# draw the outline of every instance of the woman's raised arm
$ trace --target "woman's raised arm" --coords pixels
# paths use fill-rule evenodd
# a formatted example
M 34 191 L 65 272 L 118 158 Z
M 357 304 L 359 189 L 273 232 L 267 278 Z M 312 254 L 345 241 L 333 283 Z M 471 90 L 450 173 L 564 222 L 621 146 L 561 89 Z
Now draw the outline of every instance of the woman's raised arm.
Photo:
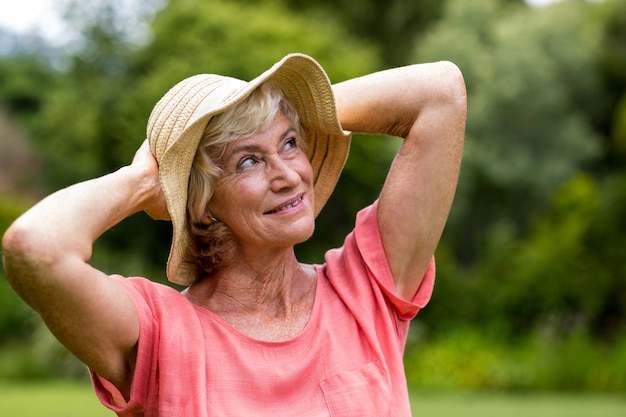
M 138 334 L 138 320 L 136 311 L 128 294 L 103 273 L 89 265 L 93 242 L 105 231 L 129 215 L 142 210 L 152 211 L 154 217 L 164 217 L 156 165 L 145 143 L 137 153 L 132 164 L 102 177 L 74 185 L 48 196 L 16 220 L 3 237 L 4 266 L 8 280 L 20 296 L 39 313 L 48 327 L 62 343 L 89 367 L 118 386 L 122 392 L 128 394 L 133 372 Z
M 419 286 L 438 243 L 447 219 L 455 192 L 461 160 L 465 126 L 466 96 L 464 81 L 458 68 L 449 61 L 401 67 L 376 73 L 337 84 L 334 88 L 340 121 L 345 129 L 357 132 L 386 134 L 402 137 L 404 141 L 394 160 L 380 196 L 378 208 L 379 226 L 384 247 L 394 278 L 398 296 L 411 300 Z

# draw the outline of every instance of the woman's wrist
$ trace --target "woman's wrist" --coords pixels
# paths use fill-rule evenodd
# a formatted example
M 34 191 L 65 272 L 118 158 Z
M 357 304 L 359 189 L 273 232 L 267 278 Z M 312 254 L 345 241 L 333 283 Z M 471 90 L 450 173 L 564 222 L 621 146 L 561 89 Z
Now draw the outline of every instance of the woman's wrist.
M 133 162 L 133 164 L 120 168 L 115 174 L 120 176 L 123 186 L 129 193 L 128 198 L 130 214 L 137 212 L 144 211 L 156 220 L 169 220 L 165 198 L 162 192 L 158 172 L 156 165 L 152 166 Z

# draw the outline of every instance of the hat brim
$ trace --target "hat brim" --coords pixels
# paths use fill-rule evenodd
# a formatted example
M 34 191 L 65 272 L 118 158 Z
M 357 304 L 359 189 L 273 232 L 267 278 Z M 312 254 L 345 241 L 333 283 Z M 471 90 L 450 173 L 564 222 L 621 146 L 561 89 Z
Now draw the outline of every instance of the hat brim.
M 268 82 L 281 90 L 285 96 L 297 108 L 307 139 L 307 154 L 313 170 L 315 212 L 317 216 L 334 190 L 346 160 L 350 144 L 350 132 L 342 130 L 337 114 L 333 91 L 328 77 L 320 65 L 311 57 L 301 54 L 289 54 L 253 80 L 247 82 L 232 78 L 208 74 L 197 75 L 184 80 L 171 89 L 155 106 L 148 124 L 148 137 L 152 151 L 159 163 L 160 180 L 172 222 L 173 232 L 172 243 L 167 265 L 167 278 L 174 283 L 187 286 L 197 281 L 197 271 L 195 265 L 183 261 L 184 249 L 190 244 L 188 235 L 185 231 L 187 219 L 187 195 L 190 170 L 205 127 L 211 117 L 224 111 L 241 102 L 263 83 Z

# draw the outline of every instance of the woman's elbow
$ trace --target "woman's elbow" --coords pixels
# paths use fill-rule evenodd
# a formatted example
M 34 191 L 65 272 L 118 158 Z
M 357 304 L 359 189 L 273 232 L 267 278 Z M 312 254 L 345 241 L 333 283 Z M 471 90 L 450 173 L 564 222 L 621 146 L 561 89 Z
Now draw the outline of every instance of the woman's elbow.
M 36 242 L 35 233 L 30 227 L 23 225 L 19 219 L 7 229 L 2 239 L 2 250 L 3 264 L 6 277 L 11 286 L 19 293 L 20 283 L 24 277 L 28 276 L 27 271 L 33 267 L 34 259 L 36 257 L 35 242 Z
M 464 78 L 461 70 L 457 65 L 450 61 L 441 61 L 436 63 L 439 67 L 439 72 L 441 79 L 439 85 L 441 89 L 441 96 L 445 101 L 458 108 L 465 114 L 465 110 L 467 105 L 467 93 Z

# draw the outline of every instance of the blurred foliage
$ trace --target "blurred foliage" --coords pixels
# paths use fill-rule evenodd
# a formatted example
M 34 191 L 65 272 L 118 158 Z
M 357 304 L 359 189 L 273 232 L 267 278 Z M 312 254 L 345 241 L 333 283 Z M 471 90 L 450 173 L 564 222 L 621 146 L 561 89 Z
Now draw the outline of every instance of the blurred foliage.
M 485 257 L 470 271 L 449 271 L 445 256 L 439 258 L 440 274 L 450 278 L 439 281 L 440 293 L 455 303 L 454 308 L 446 299 L 435 302 L 424 311 L 422 319 L 436 323 L 443 328 L 449 329 L 461 324 L 468 325 L 473 324 L 495 329 L 510 336 L 541 330 L 561 337 L 571 333 L 584 331 L 595 337 L 609 339 L 625 332 L 626 304 L 626 267 L 623 261 L 626 245 L 624 210 L 626 206 L 626 176 L 615 177 L 601 186 L 590 176 L 581 174 L 557 192 L 548 211 L 534 220 L 525 239 L 517 239 L 510 229 L 502 228 L 493 234 L 485 253 Z
M 598 119 L 598 124 L 606 133 L 606 147 L 607 151 L 603 166 L 613 170 L 623 168 L 624 160 L 626 160 L 626 34 L 626 1 L 620 0 L 611 0 L 601 11 L 600 18 L 605 24 L 602 46 L 599 51 L 599 67 L 605 86 L 604 90 L 614 111 L 606 111 L 603 117 Z
M 410 50 L 413 46 L 420 43 L 422 34 L 427 33 L 433 24 L 440 20 L 446 2 L 438 0 L 362 0 L 358 1 L 348 0 L 282 0 L 293 9 L 307 13 L 318 13 L 331 15 L 352 33 L 361 38 L 379 46 L 386 67 L 406 64 L 411 62 Z M 523 4 L 523 0 L 504 0 L 511 4 Z M 240 0 L 247 2 L 251 0 Z
M 449 0 L 442 19 L 425 37 L 416 50 L 418 61 L 449 59 L 460 65 L 466 79 L 469 101 L 466 141 L 462 174 L 449 229 L 460 256 L 470 262 L 483 255 L 481 245 L 489 238 L 493 228 L 510 227 L 516 232 L 523 231 L 531 218 L 542 210 L 552 192 L 600 154 L 600 134 L 594 130 L 588 113 L 602 107 L 603 98 L 597 73 L 594 69 L 594 52 L 599 46 L 599 25 L 587 18 L 589 5 L 581 2 L 568 2 L 545 9 L 531 9 L 496 0 L 473 2 Z
M 17 296 L 12 290 L 4 277 L 4 271 L 0 271 L 0 346 L 8 342 L 12 342 L 26 337 L 33 329 L 27 318 L 32 314 L 26 306 Z M 23 198 L 17 197 L 8 193 L 0 193 L 0 232 L 4 232 L 17 217 L 28 208 L 28 204 Z
M 438 335 L 427 343 L 409 345 L 404 356 L 408 385 L 413 388 L 442 390 L 452 388 L 484 391 L 499 390 L 527 392 L 531 390 L 544 390 L 572 392 L 610 392 L 622 394 L 626 388 L 626 337 L 621 338 L 612 344 L 602 345 L 584 333 L 574 333 L 564 338 L 556 339 L 539 332 L 522 335 L 513 340 L 504 340 L 496 334 L 460 326 L 452 331 Z
M 25 128 L 44 167 L 37 182 L 45 182 L 48 191 L 106 173 L 128 163 L 145 136 L 145 125 L 153 105 L 176 81 L 195 73 L 215 72 L 250 80 L 288 52 L 304 52 L 318 59 L 334 83 L 384 67 L 441 59 L 455 62 L 466 76 L 469 102 L 466 147 L 457 197 L 438 252 L 438 282 L 432 302 L 415 321 L 406 359 L 410 382 L 429 380 L 430 384 L 488 388 L 564 388 L 612 390 L 625 386 L 624 376 L 610 367 L 626 363 L 622 353 L 626 331 L 626 219 L 626 0 L 595 2 L 571 0 L 543 8 L 530 8 L 519 0 L 462 1 L 350 0 L 305 2 L 300 0 L 177 0 L 132 3 L 141 17 L 136 19 L 116 1 L 66 1 L 66 18 L 78 37 L 64 50 L 50 50 L 29 38 L 28 46 L 0 57 L 0 106 Z M 377 197 L 400 139 L 355 134 L 348 163 L 333 196 L 318 219 L 315 237 L 297 248 L 300 259 L 320 263 L 325 249 L 339 245 L 354 223 L 354 213 Z M 4 283 L 0 287 L 0 345 L 10 346 L 0 358 L 0 371 L 43 376 L 67 368 L 72 375 L 76 369 L 64 350 L 40 335 L 41 324 Z M 171 233 L 169 223 L 152 221 L 140 213 L 117 225 L 96 243 L 93 263 L 107 272 L 147 276 L 162 282 Z M 27 206 L 17 194 L 29 195 L 22 184 L 0 200 L 0 232 Z M 9 339 L 25 341 L 24 361 L 12 360 L 19 349 Z
M 603 44 L 598 44 L 602 22 L 597 16 L 614 16 L 606 9 L 623 8 L 624 2 L 607 2 L 594 6 L 581 2 L 566 2 L 542 10 L 517 10 L 504 8 L 491 1 L 473 5 L 462 16 L 474 15 L 490 44 L 481 47 L 481 42 L 472 43 L 469 31 L 459 35 L 465 42 L 449 38 L 454 32 L 446 34 L 448 26 L 442 26 L 443 35 L 431 34 L 433 46 L 427 41 L 422 50 L 446 54 L 445 44 L 457 49 L 447 53 L 459 62 L 468 78 L 469 110 L 467 145 L 459 191 L 450 223 L 438 252 L 439 268 L 439 297 L 424 311 L 422 319 L 448 329 L 462 323 L 493 327 L 510 336 L 544 327 L 562 335 L 582 329 L 597 337 L 609 338 L 626 331 L 626 271 L 621 260 L 626 254 L 624 180 L 624 156 L 601 132 L 616 131 L 611 120 L 621 120 L 620 108 L 607 107 L 611 95 L 603 89 L 598 57 L 604 54 Z M 598 126 L 598 110 L 613 113 L 608 126 Z M 520 89 L 509 86 L 517 80 L 527 78 L 527 87 Z M 567 17 L 562 25 L 554 25 L 556 15 Z M 506 42 L 508 34 L 517 32 L 519 36 Z M 611 88 L 625 92 L 626 83 Z M 467 50 L 457 46 L 472 44 Z M 516 64 L 507 70 L 506 62 Z M 452 14 L 460 12 L 458 3 Z M 511 56 L 501 60 L 498 54 Z M 505 31 L 506 37 L 494 35 Z
M 433 22 L 439 19 L 444 2 L 437 0 L 424 0 L 420 1 L 402 0 L 361 0 L 357 2 L 350 0 L 319 0 L 315 1 L 299 0 L 283 0 L 292 9 L 309 15 L 313 14 L 324 15 L 328 19 L 334 19 L 342 26 L 359 38 L 378 46 L 386 67 L 405 64 L 410 50 L 418 34 L 425 32 Z M 253 3 L 249 0 L 240 0 L 246 3 Z

